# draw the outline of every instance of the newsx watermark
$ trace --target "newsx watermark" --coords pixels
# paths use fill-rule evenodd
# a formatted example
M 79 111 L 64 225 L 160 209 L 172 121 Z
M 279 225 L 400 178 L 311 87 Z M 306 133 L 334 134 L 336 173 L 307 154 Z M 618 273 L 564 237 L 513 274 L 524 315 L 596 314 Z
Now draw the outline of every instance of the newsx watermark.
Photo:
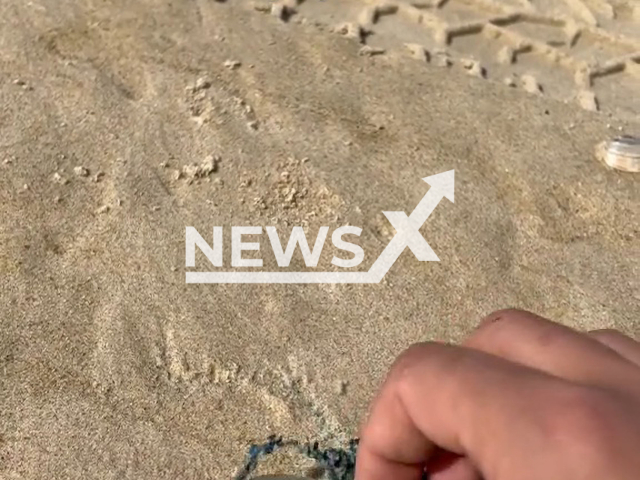
M 439 261 L 438 257 L 421 234 L 419 230 L 444 197 L 454 203 L 454 169 L 423 178 L 430 188 L 409 216 L 404 211 L 382 211 L 397 232 L 367 271 L 244 271 L 240 270 L 228 271 L 217 270 L 223 268 L 223 226 L 213 226 L 213 244 L 209 243 L 194 227 L 187 226 L 185 230 L 185 267 L 195 267 L 196 246 L 216 269 L 212 271 L 186 271 L 186 283 L 340 283 L 379 283 L 403 251 L 408 247 L 419 261 Z M 275 227 L 264 227 L 279 267 L 288 267 L 295 250 L 299 246 L 307 267 L 317 267 L 330 228 L 326 226 L 320 227 L 312 249 L 310 248 L 302 227 L 293 227 L 287 246 L 283 247 Z M 263 233 L 263 226 L 231 226 L 231 267 L 236 268 L 262 268 L 263 262 L 258 258 L 242 258 L 242 251 L 260 250 L 260 242 L 243 240 L 244 235 L 258 235 Z M 332 232 L 331 241 L 336 248 L 353 254 L 351 258 L 345 259 L 335 256 L 330 263 L 341 268 L 354 268 L 361 264 L 365 256 L 363 249 L 358 245 L 345 240 L 343 236 L 349 234 L 359 236 L 363 229 L 353 226 L 341 226 Z

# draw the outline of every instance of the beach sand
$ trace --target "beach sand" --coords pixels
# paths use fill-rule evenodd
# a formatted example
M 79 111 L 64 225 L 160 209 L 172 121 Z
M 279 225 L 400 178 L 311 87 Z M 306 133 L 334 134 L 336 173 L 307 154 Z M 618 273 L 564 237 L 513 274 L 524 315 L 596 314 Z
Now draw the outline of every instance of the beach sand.
M 422 340 L 459 341 L 491 310 L 521 307 L 580 329 L 614 327 L 630 334 L 640 334 L 640 176 L 611 170 L 594 159 L 595 144 L 618 134 L 640 132 L 638 88 L 640 16 L 631 3 L 571 1 L 553 17 L 574 19 L 556 27 L 568 44 L 541 53 L 551 37 L 529 42 L 532 50 L 505 64 L 505 49 L 492 44 L 507 33 L 457 38 L 455 25 L 473 20 L 470 1 L 424 10 L 441 20 L 436 29 L 401 2 L 371 13 L 364 1 L 306 1 L 293 12 L 291 3 L 274 6 L 239 1 L 5 0 L 0 10 L 0 479 L 230 479 L 243 460 L 248 446 L 273 434 L 338 444 L 356 435 L 368 404 L 394 357 L 411 344 Z M 225 268 L 230 266 L 230 225 L 275 225 L 286 239 L 292 226 L 306 226 L 312 239 L 320 227 L 359 226 L 366 270 L 395 234 L 382 211 L 412 211 L 430 188 L 421 178 L 455 169 L 455 204 L 444 198 L 420 230 L 441 262 L 420 262 L 406 249 L 379 285 L 186 285 L 185 226 L 193 226 L 210 242 L 212 226 L 225 226 Z M 260 474 L 306 474 L 309 463 L 277 458 L 260 466 Z M 519 6 L 515 2 L 478 2 L 483 19 Z M 279 270 L 264 233 L 260 253 L 265 270 Z M 328 270 L 334 251 L 328 241 L 317 269 Z M 298 250 L 288 270 L 307 269 Z M 527 39 L 532 26 L 515 22 L 513 28 Z M 214 269 L 199 252 L 196 267 Z M 598 78 L 604 64 L 617 72 Z M 362 39 L 360 23 L 375 33 Z M 518 36 L 508 48 L 526 48 Z

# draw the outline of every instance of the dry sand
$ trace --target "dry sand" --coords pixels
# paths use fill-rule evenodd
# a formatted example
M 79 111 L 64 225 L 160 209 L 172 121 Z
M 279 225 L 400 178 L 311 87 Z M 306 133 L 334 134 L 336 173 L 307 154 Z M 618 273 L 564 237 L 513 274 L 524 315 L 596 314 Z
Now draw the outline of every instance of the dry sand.
M 530 2 L 455 1 L 417 12 L 402 1 L 371 12 L 364 1 L 308 0 L 290 18 L 292 2 L 275 6 L 238 1 L 4 0 L 0 8 L 0 479 L 177 479 L 230 478 L 243 459 L 248 444 L 272 434 L 339 442 L 355 434 L 366 407 L 394 356 L 413 342 L 429 339 L 457 341 L 470 331 L 482 314 L 506 306 L 524 307 L 579 328 L 615 327 L 632 334 L 640 333 L 639 282 L 640 176 L 608 170 L 593 157 L 595 144 L 619 132 L 640 132 L 639 62 L 640 8 L 637 2 L 592 1 Z M 284 234 L 290 226 L 355 225 L 363 228 L 361 240 L 369 266 L 394 233 L 382 210 L 412 210 L 429 188 L 420 178 L 451 169 L 456 171 L 456 202 L 442 201 L 421 231 L 442 262 L 419 262 L 406 250 L 380 285 L 185 285 L 184 230 L 188 224 L 208 233 L 214 225 L 276 225 Z M 304 474 L 304 468 L 285 464 L 261 466 L 261 473 Z M 528 11 L 507 25 L 508 7 Z M 277 269 L 264 241 L 262 253 L 267 268 Z M 326 247 L 319 268 L 327 268 L 332 250 Z M 297 253 L 290 269 L 300 269 L 304 262 Z M 537 26 L 521 19 L 542 18 Z M 360 23 L 374 33 L 363 36 Z

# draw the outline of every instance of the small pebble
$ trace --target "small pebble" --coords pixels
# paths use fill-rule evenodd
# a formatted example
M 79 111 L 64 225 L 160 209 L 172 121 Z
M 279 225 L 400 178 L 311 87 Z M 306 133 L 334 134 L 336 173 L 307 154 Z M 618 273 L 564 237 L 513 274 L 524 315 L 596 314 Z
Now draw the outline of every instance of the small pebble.
M 448 53 L 443 51 L 438 51 L 440 52 L 435 52 L 433 58 L 433 62 L 436 66 L 441 67 L 449 67 L 452 65 L 452 61 Z
M 348 38 L 352 38 L 357 39 L 360 41 L 362 40 L 364 34 L 361 26 L 355 23 L 347 22 L 334 27 L 333 31 L 344 36 Z
M 484 78 L 486 74 L 485 70 L 478 61 L 471 59 L 466 59 L 462 60 L 462 66 L 466 69 L 468 74 L 477 77 Z
M 515 78 L 513 75 L 511 76 L 504 78 L 503 83 L 507 86 L 512 87 L 516 87 L 517 83 Z
M 430 54 L 422 45 L 413 43 L 405 43 L 405 46 L 409 51 L 412 57 L 418 60 L 428 62 L 430 61 Z
M 235 69 L 241 66 L 241 62 L 236 60 L 227 60 L 224 62 L 224 66 L 227 68 L 231 69 Z
M 296 188 L 291 188 L 284 201 L 287 203 L 292 203 L 294 202 L 298 192 Z
M 52 177 L 54 182 L 64 185 L 68 184 L 69 182 L 69 180 L 63 177 L 57 172 L 55 172 Z
M 367 56 L 371 57 L 372 56 L 384 54 L 386 50 L 382 48 L 372 47 L 368 45 L 364 45 L 366 46 L 361 47 L 358 53 L 361 56 Z
M 542 87 L 534 76 L 529 74 L 521 75 L 521 80 L 523 89 L 529 93 L 535 94 L 539 94 L 543 92 L 543 88 Z
M 194 91 L 198 91 L 210 88 L 211 86 L 211 81 L 206 77 L 201 77 L 197 79 L 193 89 Z
M 206 177 L 212 173 L 217 171 L 217 166 L 220 160 L 220 157 L 212 155 L 208 155 L 201 163 L 200 165 L 194 164 L 183 166 L 182 170 L 178 172 L 177 176 L 174 172 L 174 178 L 177 180 L 183 176 L 192 181 L 196 179 Z
M 220 160 L 220 157 L 212 155 L 207 155 L 203 161 L 200 166 L 200 176 L 206 176 L 217 171 L 217 165 Z
M 76 176 L 87 177 L 89 174 L 89 170 L 82 166 L 77 166 L 75 167 L 74 168 L 74 173 Z
M 199 165 L 193 164 L 189 164 L 191 165 L 184 165 L 182 171 L 187 178 L 194 179 L 198 176 L 200 169 Z

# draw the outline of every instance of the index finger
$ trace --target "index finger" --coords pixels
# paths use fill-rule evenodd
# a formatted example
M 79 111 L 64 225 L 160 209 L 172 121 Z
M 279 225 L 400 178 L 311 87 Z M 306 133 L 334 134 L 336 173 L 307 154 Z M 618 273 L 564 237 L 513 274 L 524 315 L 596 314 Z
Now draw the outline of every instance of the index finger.
M 539 432 L 534 415 L 525 414 L 548 401 L 551 391 L 559 386 L 567 389 L 571 384 L 551 375 L 478 351 L 456 346 L 433 343 L 416 344 L 402 354 L 392 368 L 373 405 L 368 419 L 361 433 L 356 465 L 356 480 L 420 480 L 425 465 L 433 454 L 436 446 L 467 457 L 483 473 L 500 470 L 499 464 L 506 455 L 512 461 L 517 460 L 508 451 L 512 450 L 518 456 L 517 443 L 524 441 L 513 432 Z

